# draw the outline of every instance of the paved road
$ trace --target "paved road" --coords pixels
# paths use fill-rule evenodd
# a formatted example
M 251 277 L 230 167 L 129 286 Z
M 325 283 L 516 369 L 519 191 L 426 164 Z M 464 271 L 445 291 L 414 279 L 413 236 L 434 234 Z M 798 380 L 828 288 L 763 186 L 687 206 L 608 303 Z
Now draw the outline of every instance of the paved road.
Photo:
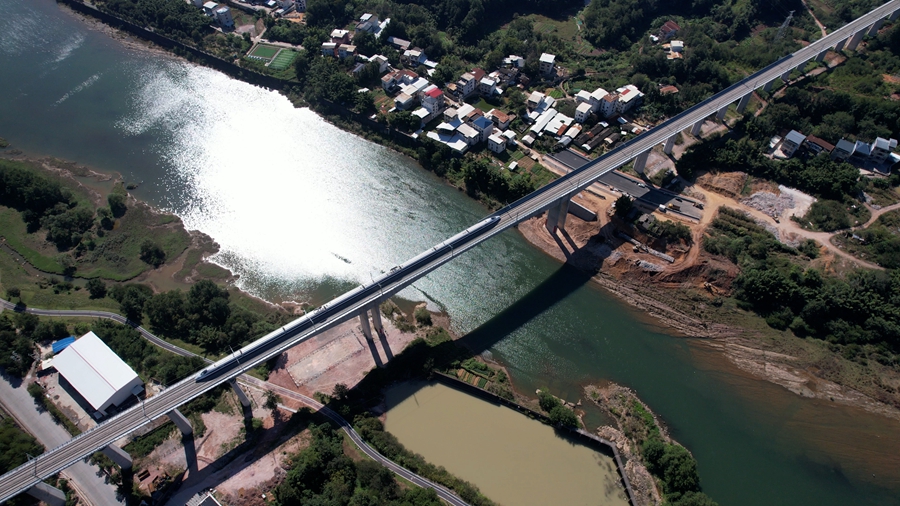
M 0 477 L 0 502 L 27 489 L 37 482 L 34 473 L 44 477 L 52 475 L 142 426 L 224 382 L 241 375 L 244 371 L 280 354 L 285 350 L 318 333 L 359 315 L 465 251 L 517 224 L 548 209 L 553 209 L 594 183 L 600 176 L 621 166 L 690 127 L 814 58 L 860 31 L 900 10 L 900 0 L 892 0 L 849 24 L 785 57 L 619 147 L 493 214 L 480 225 L 490 224 L 490 229 L 481 226 L 468 230 L 432 248 L 367 285 L 342 296 L 281 329 L 266 335 L 237 353 L 246 358 L 239 362 L 231 356 L 217 363 L 216 373 L 200 382 L 200 373 L 183 380 L 137 406 L 121 413 L 92 429 L 72 439 L 64 445 L 44 453 L 33 467 L 22 466 Z
M 33 399 L 27 391 L 27 384 L 24 380 L 19 387 L 15 388 L 4 378 L 0 378 L 0 403 L 13 418 L 47 448 L 53 448 L 63 443 L 71 438 L 70 434 L 62 427 L 55 422 L 49 413 L 38 411 Z M 66 469 L 64 473 L 82 498 L 94 506 L 117 506 L 122 503 L 117 497 L 116 487 L 106 482 L 105 477 L 97 466 L 80 461 Z
M 702 220 L 703 212 L 702 208 L 696 206 L 697 201 L 664 189 L 658 188 L 649 183 L 614 170 L 604 174 L 598 179 L 598 183 L 604 186 L 613 193 L 627 194 L 644 204 L 647 209 L 657 209 L 659 205 L 667 206 L 671 204 L 678 205 L 681 209 L 670 211 L 698 221 Z M 561 165 L 572 171 L 585 164 L 591 160 L 569 150 L 564 150 L 549 156 Z
M 275 384 L 263 381 L 248 375 L 239 376 L 240 382 L 262 390 L 269 390 L 302 403 L 326 416 L 337 424 L 367 456 L 386 467 L 396 474 L 421 487 L 434 489 L 440 498 L 454 506 L 467 506 L 469 505 L 448 489 L 411 472 L 383 456 L 365 442 L 348 421 L 326 406 L 311 398 Z M 195 354 L 167 342 L 116 313 L 90 310 L 48 310 L 28 308 L 24 312 L 44 316 L 77 317 L 92 317 L 109 319 L 132 326 L 145 338 L 160 347 L 181 356 L 195 356 Z M 5 381 L 0 381 L 0 400 L 11 399 L 13 406 L 30 405 L 33 412 L 34 402 L 24 388 L 14 389 Z M 60 445 L 70 439 L 70 435 L 53 421 L 49 414 L 44 413 L 43 417 L 48 419 L 49 425 L 44 430 L 54 432 L 55 436 L 44 439 L 33 434 L 48 448 Z M 64 471 L 74 478 L 81 478 L 80 483 L 85 483 L 85 487 L 99 486 L 80 474 L 87 472 L 97 479 L 96 468 L 80 461 Z M 121 504 L 115 498 L 115 488 L 106 486 L 112 490 L 112 497 L 107 497 L 106 491 L 101 489 L 94 495 L 103 496 L 94 501 L 91 495 L 86 496 L 94 506 L 110 506 Z M 0 299 L 0 307 L 7 309 L 14 309 L 15 305 L 5 300 Z M 26 416 L 17 420 L 31 419 Z M 99 479 L 99 485 L 103 485 L 103 480 Z M 79 487 L 79 493 L 86 488 Z M 27 416 L 27 409 L 22 413 Z M 76 476 L 73 471 L 79 471 Z

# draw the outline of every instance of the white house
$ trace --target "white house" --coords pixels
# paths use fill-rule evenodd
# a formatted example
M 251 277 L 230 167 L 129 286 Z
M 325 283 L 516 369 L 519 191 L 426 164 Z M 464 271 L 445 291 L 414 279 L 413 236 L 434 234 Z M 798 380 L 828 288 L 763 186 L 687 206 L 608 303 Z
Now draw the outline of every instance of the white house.
M 106 415 L 106 410 L 113 406 L 118 406 L 143 391 L 143 383 L 134 370 L 117 355 L 93 332 L 88 332 L 54 357 L 53 364 L 56 369 L 83 398 L 100 414 Z
M 591 93 L 586 90 L 582 89 L 575 95 L 576 101 L 579 103 L 591 103 Z
M 457 132 L 463 137 L 468 145 L 472 146 L 478 143 L 481 139 L 480 132 L 468 123 L 466 123 L 461 125 L 457 128 Z
M 345 44 L 350 42 L 349 31 L 341 29 L 335 29 L 330 33 L 331 41 L 332 42 L 340 44 Z
M 539 62 L 539 69 L 541 74 L 545 75 L 549 75 L 553 74 L 554 70 L 555 62 L 555 55 L 550 54 L 546 53 L 542 53 Z
M 614 116 L 616 113 L 617 95 L 613 94 L 607 94 L 601 99 L 600 104 L 599 111 L 603 116 L 608 118 Z
M 217 20 L 220 26 L 224 28 L 234 28 L 234 21 L 229 7 L 221 7 L 215 11 Z
M 636 86 L 630 84 L 622 88 L 617 89 L 616 113 L 623 114 L 641 103 L 643 95 L 643 93 L 638 90 Z
M 402 92 L 394 98 L 395 106 L 398 110 L 406 110 L 410 108 L 415 102 L 415 98 L 407 93 Z
M 485 142 L 490 135 L 492 134 L 494 126 L 492 121 L 483 116 L 478 116 L 470 121 L 469 124 L 475 128 L 479 133 L 479 142 Z
M 495 153 L 501 153 L 505 151 L 507 142 L 505 138 L 501 135 L 497 134 L 494 134 L 488 137 L 488 146 L 491 151 Z
M 215 17 L 215 11 L 218 7 L 218 3 L 210 1 L 203 4 L 204 14 L 210 17 Z
M 476 89 L 478 83 L 473 74 L 467 72 L 462 75 L 456 84 L 459 92 L 460 96 L 464 99 L 471 95 Z
M 437 86 L 432 84 L 423 90 L 423 93 L 421 101 L 422 105 L 429 113 L 430 116 L 438 113 L 444 108 L 444 94 Z
M 329 57 L 333 57 L 336 55 L 336 51 L 338 44 L 333 42 L 324 42 L 321 46 L 321 52 L 323 56 Z
M 480 94 L 488 97 L 494 94 L 496 89 L 497 81 L 493 78 L 489 76 L 484 76 L 480 81 L 478 85 L 478 89 Z
M 591 103 L 592 108 L 592 112 L 599 112 L 602 107 L 603 98 L 610 94 L 605 89 L 601 88 L 597 88 L 591 95 L 589 102 Z
M 879 137 L 871 144 L 871 153 L 870 155 L 871 159 L 877 163 L 883 163 L 896 147 L 897 147 L 898 141 L 892 138 L 890 140 Z
M 525 60 L 523 57 L 515 55 L 510 55 L 502 61 L 505 63 L 503 64 L 509 67 L 512 67 L 521 69 L 525 67 Z
M 355 56 L 357 49 L 355 45 L 346 44 L 342 44 L 338 46 L 338 58 L 343 59 Z
M 803 143 L 806 137 L 801 133 L 795 130 L 791 130 L 785 137 L 781 146 L 781 151 L 786 157 L 790 158 Z
M 578 105 L 576 109 L 574 118 L 576 122 L 582 123 L 586 122 L 590 116 L 592 111 L 591 103 L 583 102 Z

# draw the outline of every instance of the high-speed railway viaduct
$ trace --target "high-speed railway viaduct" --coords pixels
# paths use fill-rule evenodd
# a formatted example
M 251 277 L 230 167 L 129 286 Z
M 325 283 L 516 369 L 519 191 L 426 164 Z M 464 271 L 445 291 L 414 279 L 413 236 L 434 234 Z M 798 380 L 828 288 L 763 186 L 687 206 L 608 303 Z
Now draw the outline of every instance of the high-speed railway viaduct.
M 822 61 L 828 51 L 855 50 L 866 35 L 874 35 L 886 20 L 894 21 L 900 16 L 900 0 L 891 0 L 830 34 L 777 61 L 626 143 L 496 212 L 475 225 L 386 273 L 368 285 L 361 286 L 329 302 L 318 309 L 271 333 L 214 364 L 96 426 L 0 477 L 0 503 L 24 491 L 53 501 L 53 493 L 42 480 L 59 472 L 75 462 L 101 450 L 113 455 L 121 451 L 111 445 L 140 427 L 162 416 L 170 416 L 184 432 L 190 433 L 190 424 L 177 410 L 179 406 L 225 382 L 230 382 L 245 371 L 283 352 L 292 346 L 328 328 L 358 316 L 366 338 L 372 338 L 372 325 L 377 333 L 382 330 L 379 308 L 381 302 L 460 254 L 524 220 L 547 211 L 546 226 L 553 233 L 564 227 L 570 199 L 589 186 L 601 175 L 633 161 L 636 170 L 641 172 L 652 147 L 662 144 L 666 153 L 670 153 L 679 132 L 689 129 L 696 136 L 704 120 L 712 116 L 722 121 L 728 108 L 736 102 L 738 112 L 743 112 L 756 89 L 770 90 L 776 80 L 788 81 L 792 72 L 803 69 L 810 61 Z

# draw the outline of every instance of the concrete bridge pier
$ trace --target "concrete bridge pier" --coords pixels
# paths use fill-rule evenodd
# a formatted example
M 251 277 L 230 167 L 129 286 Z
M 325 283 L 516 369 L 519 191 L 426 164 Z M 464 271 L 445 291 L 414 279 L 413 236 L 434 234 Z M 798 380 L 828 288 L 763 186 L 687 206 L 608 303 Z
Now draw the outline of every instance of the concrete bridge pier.
M 799 72 L 797 73 L 803 74 L 805 68 L 809 62 L 807 61 L 802 63 L 795 69 Z
M 250 399 L 246 394 L 240 387 L 235 379 L 228 381 L 241 403 L 244 408 L 249 408 L 251 405 Z
M 866 31 L 865 29 L 854 34 L 845 47 L 849 50 L 855 50 L 865 35 Z
M 131 469 L 133 464 L 132 459 L 129 454 L 122 449 L 115 445 L 108 445 L 100 451 L 122 469 L 125 470 Z
M 730 104 L 729 105 L 721 108 L 718 112 L 716 116 L 716 118 L 719 122 L 724 121 L 726 115 Z
M 368 315 L 368 310 L 363 310 L 359 315 L 360 322 L 362 331 L 364 335 L 367 340 L 372 341 L 373 339 L 372 331 L 370 325 Z
M 643 152 L 636 157 L 635 156 L 633 168 L 638 174 L 643 175 L 646 164 L 650 152 L 649 150 Z
M 870 28 L 867 33 L 868 36 L 876 36 L 879 30 L 883 24 L 884 23 L 884 19 L 880 19 L 874 23 L 873 24 Z
M 668 155 L 672 154 L 677 135 L 672 135 L 667 139 L 665 144 L 664 147 L 664 153 Z
M 551 234 L 555 234 L 558 229 L 564 229 L 565 220 L 568 210 L 569 197 L 565 197 L 553 203 L 548 210 L 545 226 Z
M 737 106 L 737 112 L 741 113 L 745 110 L 749 103 L 752 96 L 752 93 L 748 93 L 741 98 Z
M 384 331 L 380 311 L 379 303 L 375 302 L 371 308 L 372 322 L 375 332 L 380 336 L 384 336 Z
M 770 92 L 774 84 L 774 81 L 769 81 L 764 85 L 763 90 L 763 91 L 768 92 Z
M 900 9 L 896 10 L 895 10 L 888 19 L 890 21 L 894 21 L 899 18 L 900 18 Z
M 66 506 L 66 495 L 59 489 L 43 482 L 39 482 L 26 491 L 26 493 L 36 499 L 45 503 L 50 506 Z
M 166 414 L 175 424 L 179 429 L 184 436 L 188 436 L 192 435 L 193 431 L 192 427 L 188 419 L 176 408 Z
M 816 62 L 820 62 L 824 61 L 825 57 L 827 53 L 827 50 L 820 52 L 815 59 Z
M 790 80 L 791 70 L 787 71 L 781 75 L 781 79 L 786 85 Z
M 834 50 L 837 54 L 838 53 L 843 49 L 848 39 L 844 39 L 840 41 L 834 46 Z
M 699 135 L 701 131 L 702 125 L 704 121 L 700 120 L 693 125 L 690 131 L 691 135 L 695 136 L 695 137 Z

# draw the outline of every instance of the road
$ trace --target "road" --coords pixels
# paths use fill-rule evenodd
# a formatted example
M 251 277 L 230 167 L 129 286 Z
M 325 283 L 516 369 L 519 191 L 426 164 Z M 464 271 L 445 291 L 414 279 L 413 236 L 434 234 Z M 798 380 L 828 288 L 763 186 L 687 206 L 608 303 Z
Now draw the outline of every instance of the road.
M 558 206 L 592 184 L 602 175 L 628 163 L 634 158 L 746 96 L 857 33 L 900 10 L 900 0 L 892 0 L 847 25 L 772 64 L 613 150 L 498 211 L 479 224 L 490 225 L 489 229 L 482 226 L 472 232 L 466 231 L 426 251 L 367 285 L 343 295 L 282 328 L 271 333 L 217 363 L 213 374 L 200 381 L 200 373 L 183 380 L 137 406 L 123 412 L 40 456 L 34 466 L 22 466 L 0 477 L 0 502 L 31 487 L 41 477 L 50 476 L 154 420 L 196 397 L 235 377 L 319 332 L 359 315 L 460 254 L 526 219 Z
M 605 186 L 611 193 L 627 194 L 642 203 L 649 209 L 656 209 L 660 206 L 678 205 L 680 209 L 676 211 L 671 211 L 699 222 L 703 217 L 703 209 L 697 206 L 698 202 L 670 191 L 655 187 L 651 184 L 614 170 L 603 174 L 598 180 L 598 184 Z M 564 150 L 549 156 L 562 166 L 566 167 L 571 171 L 591 160 L 569 150 Z
M 280 395 L 302 403 L 326 416 L 337 424 L 365 454 L 403 478 L 421 487 L 434 489 L 440 498 L 453 506 L 469 506 L 451 491 L 408 470 L 388 459 L 366 443 L 347 420 L 326 406 L 311 398 L 278 385 L 264 381 L 248 375 L 242 375 L 237 379 L 243 384 L 263 390 L 270 390 Z M 85 483 L 84 487 L 78 486 L 80 495 L 84 489 L 91 493 L 83 496 L 95 506 L 113 506 L 121 503 L 115 499 L 115 488 L 104 484 L 103 479 L 98 477 L 96 467 L 80 462 L 66 469 L 65 473 L 77 480 L 78 484 Z M 109 319 L 132 326 L 146 339 L 158 346 L 178 355 L 185 356 L 196 356 L 195 354 L 164 341 L 140 326 L 136 326 L 126 318 L 116 313 L 88 310 L 50 310 L 27 308 L 25 312 L 37 315 L 56 317 L 92 317 Z M 7 409 L 19 420 L 32 420 L 35 412 L 33 400 L 24 388 L 13 389 L 7 381 L 0 381 L 0 401 L 10 400 L 10 407 L 22 410 L 22 417 L 16 416 L 17 411 Z M 38 437 L 38 432 L 32 432 L 38 440 L 48 448 L 60 445 L 70 439 L 70 435 L 53 421 L 49 414 L 43 412 L 41 419 L 46 418 L 47 423 L 41 423 L 39 430 L 42 437 Z M 0 307 L 7 309 L 14 309 L 15 305 L 5 300 L 0 299 Z M 21 406 L 31 406 L 31 414 Z M 105 490 L 104 486 L 112 490 L 112 496 Z M 97 487 L 97 492 L 92 491 L 90 487 Z
M 56 423 L 48 412 L 39 412 L 33 399 L 27 391 L 27 382 L 23 381 L 18 388 L 14 387 L 4 378 L 0 378 L 0 404 L 17 422 L 47 448 L 53 448 L 63 443 L 71 438 L 70 434 L 62 427 Z M 121 504 L 115 487 L 105 481 L 105 476 L 97 466 L 80 461 L 66 469 L 64 473 L 81 498 L 94 506 L 117 506 Z

